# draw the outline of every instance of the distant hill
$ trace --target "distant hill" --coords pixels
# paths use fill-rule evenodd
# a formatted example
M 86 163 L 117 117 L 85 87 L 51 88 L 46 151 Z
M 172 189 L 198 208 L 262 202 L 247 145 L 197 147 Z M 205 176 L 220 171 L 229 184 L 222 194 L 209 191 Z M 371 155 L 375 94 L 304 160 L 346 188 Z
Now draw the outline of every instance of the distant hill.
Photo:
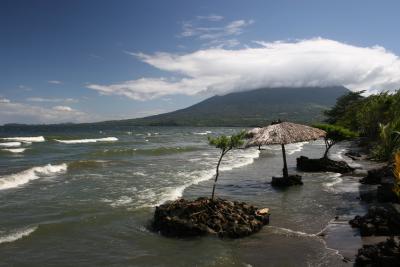
M 162 114 L 143 118 L 118 121 L 110 121 L 105 123 L 115 123 L 127 125 L 158 126 L 252 126 L 263 125 L 277 119 L 286 120 L 295 122 L 308 123 L 321 122 L 324 118 L 322 112 L 334 105 L 338 97 L 350 91 L 342 86 L 334 86 L 332 87 L 313 87 L 291 88 L 269 88 L 233 93 L 221 96 L 214 96 L 190 107 L 172 112 Z
M 117 120 L 94 123 L 42 125 L 43 129 L 57 129 L 64 130 L 66 125 L 69 128 L 79 128 L 88 126 L 98 128 L 106 127 L 131 126 L 240 126 L 244 127 L 249 126 L 259 126 L 267 124 L 274 120 L 280 119 L 294 122 L 307 123 L 321 122 L 324 118 L 323 111 L 329 108 L 335 104 L 337 98 L 350 91 L 342 86 L 334 86 L 332 87 L 313 87 L 291 88 L 267 88 L 241 92 L 232 93 L 221 96 L 213 96 L 199 103 L 183 109 L 172 112 L 142 118 L 123 120 Z M 21 130 L 34 128 L 38 125 L 8 124 L 0 128 L 0 132 L 7 130 Z

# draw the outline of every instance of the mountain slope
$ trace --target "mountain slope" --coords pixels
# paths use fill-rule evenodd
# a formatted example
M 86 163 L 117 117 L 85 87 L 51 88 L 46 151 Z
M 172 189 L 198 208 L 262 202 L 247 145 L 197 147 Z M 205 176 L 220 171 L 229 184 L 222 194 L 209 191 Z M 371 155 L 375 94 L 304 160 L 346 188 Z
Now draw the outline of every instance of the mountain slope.
M 242 92 L 232 93 L 222 96 L 214 96 L 187 108 L 168 113 L 137 119 L 119 121 L 119 123 L 138 125 L 143 125 L 160 126 L 164 125 L 179 126 L 248 126 L 263 125 L 277 119 L 306 123 L 318 122 L 324 119 L 322 112 L 334 105 L 338 97 L 350 91 L 342 86 L 334 86 L 332 87 L 273 88 L 260 89 Z

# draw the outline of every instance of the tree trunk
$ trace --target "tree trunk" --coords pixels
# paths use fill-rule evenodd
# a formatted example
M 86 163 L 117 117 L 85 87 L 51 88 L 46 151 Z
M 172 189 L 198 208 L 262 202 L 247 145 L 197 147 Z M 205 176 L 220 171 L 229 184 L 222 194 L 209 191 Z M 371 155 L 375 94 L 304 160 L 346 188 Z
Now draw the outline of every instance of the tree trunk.
M 326 149 L 323 157 L 324 159 L 328 159 L 328 155 L 330 148 L 335 144 L 333 143 L 328 143 L 328 141 L 325 142 Z
M 288 171 L 287 166 L 286 155 L 285 148 L 284 144 L 281 144 L 282 150 L 283 161 L 284 165 L 283 170 L 283 176 L 284 178 L 288 178 Z
M 222 151 L 222 152 L 218 161 L 218 163 L 216 169 L 216 174 L 215 178 L 212 192 L 212 196 L 211 199 L 214 200 L 214 194 L 219 174 L 219 167 L 223 157 L 227 151 Z

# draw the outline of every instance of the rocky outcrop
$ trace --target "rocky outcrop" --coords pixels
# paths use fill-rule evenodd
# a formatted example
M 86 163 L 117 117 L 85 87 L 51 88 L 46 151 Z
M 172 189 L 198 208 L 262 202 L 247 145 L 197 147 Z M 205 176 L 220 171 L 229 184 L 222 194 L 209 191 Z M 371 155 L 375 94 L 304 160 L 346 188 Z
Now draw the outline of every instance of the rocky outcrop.
M 348 173 L 354 171 L 354 168 L 350 167 L 345 161 L 335 161 L 328 158 L 312 159 L 309 158 L 304 156 L 300 156 L 297 160 L 297 169 L 306 172 L 329 172 L 344 173 Z
M 400 205 L 396 204 L 392 204 L 384 207 L 382 206 L 377 207 L 375 206 L 369 208 L 368 213 L 364 216 L 355 216 L 355 219 L 348 221 L 352 227 L 359 228 L 361 236 L 382 235 L 380 236 L 399 235 L 400 233 Z
M 282 177 L 272 177 L 271 185 L 275 187 L 286 187 L 294 185 L 303 185 L 302 178 L 300 175 L 290 175 L 286 178 Z
M 376 184 L 380 184 L 382 180 L 382 178 L 387 177 L 393 177 L 393 175 L 392 168 L 389 166 L 384 166 L 384 167 L 376 169 L 369 170 L 367 176 L 361 179 L 360 178 L 360 183 L 365 184 L 369 184 L 373 185 Z
M 200 198 L 196 200 L 187 200 L 181 199 L 161 205 L 156 208 L 152 225 L 152 229 L 164 235 L 170 237 L 188 237 L 212 234 L 221 237 L 237 238 L 244 237 L 259 231 L 263 226 L 269 223 L 269 214 L 268 209 L 259 209 L 243 202 L 231 201 L 219 199 Z
M 388 238 L 385 242 L 381 242 L 377 244 L 371 245 L 364 245 L 360 250 L 359 248 L 358 253 L 356 256 L 355 266 L 382 266 L 389 267 L 400 266 L 400 243 L 393 238 Z

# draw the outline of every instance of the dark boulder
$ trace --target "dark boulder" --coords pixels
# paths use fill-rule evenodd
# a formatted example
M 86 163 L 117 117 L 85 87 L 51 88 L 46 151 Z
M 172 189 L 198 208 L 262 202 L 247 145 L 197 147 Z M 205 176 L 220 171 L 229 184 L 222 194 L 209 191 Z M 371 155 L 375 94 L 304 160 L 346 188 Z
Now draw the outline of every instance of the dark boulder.
M 297 169 L 306 172 L 329 172 L 344 173 L 348 173 L 354 171 L 354 168 L 350 167 L 345 161 L 335 161 L 328 158 L 312 159 L 309 158 L 304 156 L 300 156 L 297 160 Z
M 380 202 L 391 202 L 395 203 L 399 201 L 398 197 L 394 192 L 394 184 L 392 183 L 380 183 L 382 184 L 378 186 L 377 191 L 377 200 Z
M 372 185 L 376 184 L 380 184 L 382 180 L 382 178 L 387 177 L 393 177 L 393 175 L 392 168 L 389 166 L 384 166 L 384 167 L 376 169 L 369 170 L 367 176 L 361 179 L 360 178 L 360 183 L 365 184 L 372 184 Z
M 259 231 L 265 225 L 269 223 L 269 214 L 268 209 L 260 209 L 242 202 L 236 202 L 220 199 L 200 198 L 196 200 L 187 200 L 181 199 L 161 205 L 156 208 L 152 225 L 152 229 L 168 237 L 189 237 L 213 234 L 222 237 L 238 238 L 246 236 Z
M 287 178 L 283 177 L 272 177 L 271 185 L 275 187 L 286 187 L 294 185 L 303 185 L 302 178 L 300 175 L 289 175 Z
M 357 215 L 354 219 L 350 220 L 349 222 L 352 227 L 359 228 L 361 236 L 369 236 L 374 235 L 378 236 L 399 235 L 400 233 L 400 206 L 396 204 L 392 205 L 382 206 L 374 206 L 369 208 L 368 212 L 365 216 L 361 216 Z
M 356 256 L 355 266 L 382 266 L 389 267 L 400 266 L 400 243 L 392 237 L 386 240 L 386 241 L 371 245 L 365 245 L 359 250 Z

